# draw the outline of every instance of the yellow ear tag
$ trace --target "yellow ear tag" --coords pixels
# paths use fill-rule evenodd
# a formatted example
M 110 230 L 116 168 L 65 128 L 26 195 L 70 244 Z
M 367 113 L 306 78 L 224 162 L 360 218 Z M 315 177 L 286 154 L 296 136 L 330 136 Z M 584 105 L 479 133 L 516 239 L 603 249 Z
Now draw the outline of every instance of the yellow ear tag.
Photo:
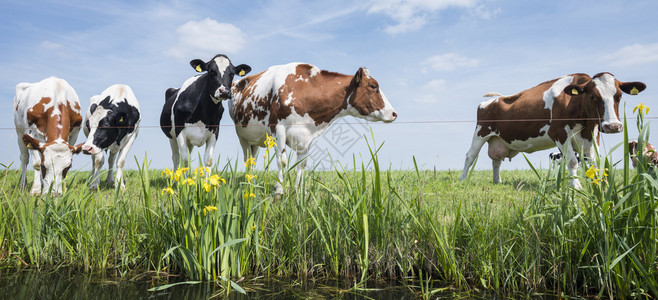
M 120 122 L 124 122 L 122 121 L 124 120 L 122 116 L 119 121 Z
M 31 149 L 33 149 L 32 144 L 28 144 L 30 143 L 26 144 L 26 148 Z
M 201 66 L 199 65 L 198 64 L 195 68 L 196 71 L 198 72 L 202 72 Z
M 578 95 L 579 93 L 577 89 L 575 88 L 573 88 L 571 92 L 573 96 L 574 95 Z
M 240 70 L 239 74 L 237 75 L 241 76 L 244 76 L 246 74 L 244 70 Z
M 633 87 L 630 92 L 630 95 L 638 95 L 639 91 L 636 87 Z

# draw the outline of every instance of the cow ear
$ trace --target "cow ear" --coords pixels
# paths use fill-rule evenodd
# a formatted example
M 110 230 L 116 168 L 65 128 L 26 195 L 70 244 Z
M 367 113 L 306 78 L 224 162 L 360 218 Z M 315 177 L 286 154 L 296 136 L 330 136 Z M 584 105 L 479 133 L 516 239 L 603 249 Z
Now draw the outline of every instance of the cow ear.
M 191 61 L 190 60 L 190 65 L 198 72 L 200 72 L 207 71 L 207 67 L 205 62 L 199 59 L 195 59 Z
M 640 82 L 619 82 L 620 89 L 624 92 L 631 95 L 636 95 L 646 89 L 646 85 L 644 83 Z
M 579 95 L 584 93 L 582 86 L 575 84 L 570 84 L 572 85 L 568 85 L 564 90 L 564 93 L 568 95 L 573 96 Z
M 84 143 L 80 143 L 80 144 L 74 146 L 70 146 L 70 148 L 73 154 L 79 154 L 82 150 L 82 146 L 83 148 Z
M 27 134 L 24 134 L 22 137 L 23 141 L 28 149 L 30 149 L 42 151 L 40 142 L 31 136 Z
M 96 109 L 98 105 L 95 103 L 91 104 L 91 105 L 89 109 L 89 113 L 92 114 L 93 114 Z
M 235 73 L 239 76 L 244 76 L 250 72 L 251 71 L 251 67 L 245 64 L 242 64 L 235 67 Z

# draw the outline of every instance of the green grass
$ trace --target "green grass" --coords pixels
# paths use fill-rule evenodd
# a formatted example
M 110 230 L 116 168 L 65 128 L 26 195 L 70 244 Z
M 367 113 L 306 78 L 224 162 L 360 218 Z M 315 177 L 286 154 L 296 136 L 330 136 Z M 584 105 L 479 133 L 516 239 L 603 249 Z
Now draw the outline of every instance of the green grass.
M 81 270 L 90 274 L 126 277 L 139 273 L 181 275 L 190 282 L 216 281 L 230 291 L 244 291 L 233 281 L 243 277 L 352 278 L 355 289 L 367 288 L 368 280 L 395 279 L 405 282 L 420 296 L 427 298 L 439 291 L 492 291 L 505 294 L 605 296 L 614 297 L 658 296 L 656 279 L 658 275 L 658 184 L 654 169 L 643 165 L 635 171 L 622 161 L 615 167 L 607 156 L 595 158 L 599 170 L 591 178 L 584 176 L 590 165 L 583 166 L 580 191 L 569 188 L 565 168 L 549 170 L 502 171 L 503 184 L 491 184 L 491 171 L 474 171 L 467 181 L 458 181 L 459 171 L 396 170 L 382 169 L 377 160 L 377 151 L 383 146 L 373 143 L 367 160 L 336 167 L 334 171 L 308 172 L 303 189 L 293 188 L 294 171 L 289 171 L 284 186 L 285 193 L 281 198 L 272 196 L 276 173 L 269 170 L 238 172 L 236 163 L 217 167 L 211 173 L 226 180 L 218 186 L 207 186 L 207 177 L 190 170 L 177 179 L 162 170 L 149 170 L 146 157 L 139 164 L 141 170 L 125 172 L 127 189 L 121 192 L 103 184 L 98 192 L 89 191 L 86 183 L 89 172 L 71 172 L 66 181 L 67 191 L 60 197 L 35 197 L 17 188 L 19 170 L 6 170 L 0 173 L 0 239 L 0 266 L 6 268 L 29 267 L 44 270 L 65 268 Z M 648 127 L 641 126 L 641 140 L 648 138 Z M 435 280 L 442 282 L 441 288 L 432 287 Z M 246 174 L 257 176 L 248 181 Z

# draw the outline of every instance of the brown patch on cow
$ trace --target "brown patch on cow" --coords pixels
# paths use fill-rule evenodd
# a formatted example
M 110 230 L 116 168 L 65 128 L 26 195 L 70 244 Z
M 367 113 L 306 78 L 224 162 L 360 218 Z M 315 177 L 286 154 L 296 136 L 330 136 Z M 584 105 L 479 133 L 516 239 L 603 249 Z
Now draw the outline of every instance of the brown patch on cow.
M 653 145 L 647 142 L 644 149 L 643 153 L 646 160 L 648 163 L 658 166 L 658 153 Z M 638 160 L 637 159 L 637 154 L 638 142 L 632 140 L 629 144 L 629 153 L 631 157 L 633 167 L 637 167 Z
M 242 79 L 234 85 L 234 93 L 241 92 L 238 102 L 234 102 L 233 114 L 236 122 L 246 126 L 250 119 L 257 119 L 261 121 L 267 117 L 267 124 L 273 132 L 279 121 L 288 117 L 294 109 L 295 113 L 302 116 L 308 115 L 315 121 L 315 125 L 330 122 L 342 111 L 348 108 L 348 103 L 356 108 L 362 115 L 367 115 L 384 107 L 377 81 L 370 77 L 365 76 L 362 68 L 356 73 L 360 77 L 357 84 L 357 77 L 324 70 L 316 71 L 316 67 L 306 64 L 298 64 L 294 74 L 290 74 L 286 77 L 283 85 L 279 86 L 275 93 L 271 89 L 264 98 L 254 94 L 255 89 L 265 71 Z M 250 104 L 255 103 L 256 108 Z M 244 106 L 245 100 L 248 104 Z
M 27 114 L 28 124 L 32 125 L 36 124 L 37 129 L 44 134 L 46 139 L 45 144 L 42 148 L 44 148 L 60 138 L 66 142 L 68 142 L 69 133 L 72 129 L 81 125 L 83 117 L 70 106 L 70 102 L 58 103 L 56 107 L 59 112 L 53 115 L 53 112 L 56 106 L 52 106 L 47 109 L 45 108 L 53 100 L 49 97 L 44 97 L 36 104 L 28 110 Z M 76 102 L 74 106 L 78 112 L 80 110 L 80 106 Z
M 583 125 L 583 129 L 580 133 L 581 137 L 588 140 L 599 139 L 599 135 L 593 137 L 593 131 L 601 121 L 604 113 L 604 109 L 600 94 L 587 74 L 578 73 L 569 75 L 574 78 L 572 84 L 578 85 L 583 89 L 582 93 L 571 95 L 561 92 L 554 100 L 552 108 L 552 119 L 550 110 L 545 108 L 545 104 L 543 100 L 543 93 L 549 89 L 558 79 L 547 81 L 515 95 L 498 98 L 498 101 L 478 110 L 478 123 L 481 127 L 477 134 L 483 137 L 493 132 L 509 143 L 515 140 L 521 141 L 541 136 L 540 129 L 549 124 L 548 136 L 555 141 L 565 143 L 568 137 L 565 127 L 575 128 L 577 124 Z M 615 97 L 615 113 L 618 113 L 618 104 L 621 97 L 621 91 L 619 87 Z M 607 73 L 601 73 L 596 76 L 601 76 Z
M 550 114 L 550 110 L 544 108 L 543 93 L 553 85 L 557 79 L 542 83 L 537 86 L 514 95 L 500 97 L 495 101 L 483 108 L 479 107 L 477 114 L 478 124 L 482 127 L 477 134 L 483 137 L 493 132 L 502 138 L 505 142 L 510 143 L 515 140 L 526 140 L 530 138 L 541 136 L 540 129 L 549 124 Z M 510 120 L 508 121 L 499 121 L 501 120 Z

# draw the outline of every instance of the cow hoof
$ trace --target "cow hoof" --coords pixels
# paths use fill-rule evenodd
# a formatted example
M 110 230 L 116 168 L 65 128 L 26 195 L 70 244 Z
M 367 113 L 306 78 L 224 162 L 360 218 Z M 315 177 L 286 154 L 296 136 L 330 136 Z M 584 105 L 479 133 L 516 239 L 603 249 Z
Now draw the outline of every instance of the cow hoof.
M 582 188 L 581 184 L 580 184 L 579 180 L 575 179 L 572 179 L 571 183 L 571 187 L 575 188 L 573 189 L 581 190 Z
M 89 190 L 92 191 L 96 191 L 98 190 L 98 186 L 96 185 L 91 185 L 93 186 L 89 186 Z

